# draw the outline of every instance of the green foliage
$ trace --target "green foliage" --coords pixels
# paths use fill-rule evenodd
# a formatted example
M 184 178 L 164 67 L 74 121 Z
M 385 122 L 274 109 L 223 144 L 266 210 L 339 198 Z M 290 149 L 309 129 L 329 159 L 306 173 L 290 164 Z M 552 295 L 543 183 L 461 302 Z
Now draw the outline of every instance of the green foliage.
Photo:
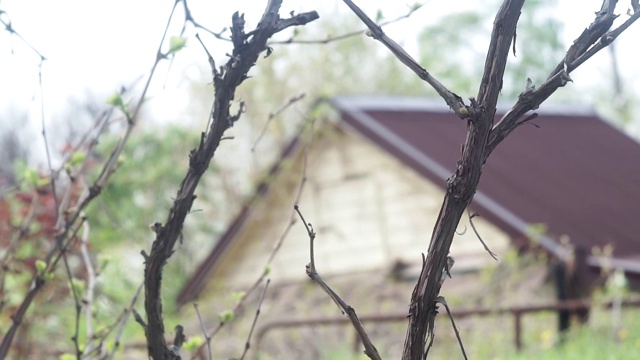
M 83 163 L 86 158 L 86 152 L 82 151 L 76 151 L 71 155 L 69 160 L 69 164 L 74 167 L 79 166 Z
M 72 290 L 77 296 L 81 298 L 84 291 L 85 287 L 84 281 L 76 278 L 72 278 L 70 284 L 70 286 Z
M 41 187 L 48 185 L 50 182 L 50 177 L 41 175 L 39 171 L 35 168 L 27 165 L 26 161 L 22 160 L 17 161 L 15 165 L 15 171 L 20 189 L 24 191 L 32 190 Z
M 87 218 L 91 225 L 89 236 L 92 253 L 97 254 L 93 261 L 97 274 L 92 305 L 95 329 L 108 329 L 129 304 L 143 277 L 143 259 L 140 255 L 140 250 L 148 247 L 152 234 L 144 224 L 163 220 L 172 202 L 172 197 L 187 169 L 189 150 L 198 143 L 198 134 L 180 127 L 169 127 L 164 130 L 134 134 L 129 145 L 125 150 L 127 161 L 119 161 L 119 167 L 100 196 L 87 210 Z M 55 345 L 55 349 L 71 349 L 70 336 L 75 333 L 75 306 L 72 291 L 81 299 L 85 296 L 86 279 L 81 276 L 84 265 L 76 256 L 69 256 L 71 270 L 75 277 L 70 282 L 63 266 L 59 266 L 55 272 L 49 272 L 46 263 L 42 260 L 43 252 L 50 247 L 46 241 L 49 237 L 32 230 L 27 241 L 21 242 L 17 249 L 11 271 L 4 274 L 5 289 L 13 289 L 4 295 L 5 309 L 11 309 L 21 302 L 35 272 L 41 274 L 48 283 L 31 309 L 29 315 L 33 322 L 48 324 L 30 329 L 30 341 L 37 347 L 43 346 L 40 341 Z M 165 270 L 170 276 L 165 276 L 167 320 L 172 322 L 174 293 L 179 291 L 186 275 L 177 256 L 175 261 L 170 262 Z M 4 197 L 17 226 L 28 207 L 30 198 L 23 199 Z M 20 168 L 25 188 L 31 189 L 40 184 L 41 177 L 36 170 L 24 166 Z M 144 334 L 139 325 L 132 321 L 125 327 L 123 338 L 129 341 L 142 341 Z M 103 138 L 94 156 L 106 158 L 114 147 L 117 139 Z M 80 152 L 71 155 L 70 162 L 71 166 L 80 166 L 86 159 L 86 153 Z M 84 311 L 80 318 L 79 343 L 87 344 Z M 29 229 L 36 230 L 46 228 L 38 220 Z M 93 168 L 88 181 L 95 178 L 100 169 Z M 114 105 L 125 106 L 119 97 L 111 100 Z M 41 204 L 47 198 L 41 194 Z M 201 196 L 206 200 L 207 194 Z M 211 222 L 203 217 L 203 221 Z
M 240 301 L 245 297 L 246 293 L 245 291 L 240 291 L 242 292 L 233 292 L 231 296 L 236 301 Z
M 176 190 L 188 168 L 188 155 L 191 149 L 196 146 L 199 139 L 196 132 L 177 126 L 170 126 L 162 129 L 139 133 L 131 138 L 128 146 L 125 150 L 126 161 L 121 161 L 118 169 L 104 190 L 100 198 L 88 208 L 87 213 L 92 225 L 92 245 L 99 254 L 98 263 L 103 279 L 121 279 L 117 281 L 103 281 L 99 290 L 112 301 L 124 305 L 129 301 L 143 278 L 143 258 L 139 255 L 141 249 L 147 249 L 153 239 L 153 234 L 146 225 L 163 221 L 172 205 Z M 184 257 L 174 257 L 165 271 L 170 272 L 173 276 L 166 276 L 163 283 L 167 312 L 172 310 L 174 295 L 179 291 L 186 275 L 184 262 L 190 260 Z M 190 230 L 195 226 L 209 234 L 213 233 L 210 219 L 199 214 L 191 215 L 183 232 L 188 235 Z M 206 183 L 202 183 L 199 188 L 199 203 L 207 203 L 208 195 Z M 107 157 L 114 144 L 116 139 L 101 143 L 101 150 Z M 208 172 L 215 172 L 216 168 L 212 166 Z M 101 310 L 108 313 L 108 305 Z
M 198 138 L 196 133 L 178 126 L 170 126 L 164 129 L 141 133 L 131 139 L 118 169 L 104 190 L 100 200 L 88 209 L 88 215 L 92 223 L 92 241 L 97 248 L 112 247 L 123 241 L 141 245 L 140 240 L 149 237 L 150 232 L 145 224 L 162 221 L 172 204 L 172 197 L 179 185 L 188 167 L 188 153 L 197 144 Z M 107 157 L 115 143 L 116 139 L 101 143 L 101 150 Z
M 107 98 L 106 103 L 115 107 L 120 107 L 124 106 L 124 103 L 122 98 L 119 92 L 114 92 L 111 96 Z
M 188 340 L 183 344 L 183 348 L 188 351 L 191 352 L 195 352 L 203 343 L 204 345 L 204 339 L 200 336 L 195 335 L 197 336 L 190 336 Z
M 326 352 L 323 353 L 323 359 L 330 360 L 365 360 L 370 358 L 363 354 L 357 354 L 352 351 L 347 345 L 336 348 L 334 347 L 326 347 Z
M 111 96 L 107 98 L 106 103 L 113 106 L 117 108 L 130 120 L 131 116 L 128 109 L 128 105 L 124 102 L 119 92 L 114 92 Z
M 218 315 L 218 318 L 221 323 L 226 323 L 233 320 L 235 316 L 234 312 L 231 310 L 226 310 L 222 312 L 221 311 Z
M 170 45 L 169 53 L 175 53 L 179 51 L 186 46 L 187 39 L 182 37 L 176 36 L 172 36 L 170 39 L 169 45 Z
M 45 261 L 41 260 L 36 260 L 35 265 L 39 275 L 42 275 L 46 269 L 47 265 Z
M 271 267 L 272 266 L 269 265 L 265 266 L 263 273 L 263 276 L 267 276 L 271 271 Z
M 586 327 L 571 330 L 562 344 L 559 344 L 552 339 L 551 346 L 542 346 L 545 336 L 540 336 L 537 344 L 529 344 L 522 353 L 512 353 L 502 358 L 518 360 L 538 359 L 561 360 L 589 360 L 612 359 L 640 359 L 640 324 L 635 320 L 640 313 L 637 309 L 625 309 L 624 327 L 614 334 L 610 326 L 610 319 L 607 312 L 601 311 L 595 314 L 595 320 Z

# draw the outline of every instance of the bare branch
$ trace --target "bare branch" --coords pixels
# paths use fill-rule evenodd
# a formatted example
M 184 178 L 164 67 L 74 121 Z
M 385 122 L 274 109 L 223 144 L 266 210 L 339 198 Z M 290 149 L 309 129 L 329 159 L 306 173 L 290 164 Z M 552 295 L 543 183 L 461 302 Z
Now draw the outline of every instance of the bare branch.
M 87 285 L 86 294 L 83 299 L 85 311 L 85 315 L 86 337 L 89 342 L 86 345 L 84 352 L 88 354 L 92 349 L 90 341 L 94 338 L 93 317 L 93 307 L 94 295 L 96 280 L 96 273 L 90 256 L 88 247 L 89 239 L 90 227 L 89 223 L 85 221 L 83 224 L 83 230 L 80 245 L 80 249 L 87 275 Z
M 65 245 L 65 239 L 71 239 L 75 238 L 75 232 L 71 235 L 69 234 L 72 228 L 77 221 L 88 204 L 99 195 L 110 177 L 115 171 L 117 164 L 117 160 L 122 152 L 135 125 L 138 113 L 145 97 L 158 62 L 163 59 L 161 49 L 166 33 L 166 29 L 158 49 L 158 53 L 136 107 L 131 114 L 126 109 L 127 120 L 127 127 L 122 137 L 103 166 L 99 175 L 90 187 L 84 191 L 80 198 L 71 205 L 73 186 L 69 186 L 58 205 L 57 212 L 56 233 L 53 240 L 53 245 L 45 257 L 45 263 L 47 263 L 47 271 L 53 271 L 59 259 L 65 252 L 70 240 Z M 17 330 L 21 324 L 24 316 L 38 293 L 47 282 L 43 274 L 36 274 L 32 281 L 32 285 L 12 318 L 12 324 L 2 341 L 0 345 L 0 359 L 6 357 Z M 107 124 L 107 120 L 99 124 L 99 130 L 96 135 L 96 139 Z M 79 174 L 87 170 L 87 160 L 82 164 Z M 89 148 L 93 147 L 96 143 L 90 143 Z M 76 179 L 71 179 L 73 184 Z
M 116 334 L 114 341 L 114 345 L 112 351 L 108 355 L 107 359 L 112 360 L 114 357 L 116 352 L 119 348 L 121 344 L 120 341 L 121 338 L 128 320 L 131 313 L 136 313 L 134 307 L 140 294 L 144 284 L 141 283 L 135 293 L 128 307 L 124 310 L 122 318 L 120 322 L 119 321 L 120 326 Z
M 240 358 L 240 360 L 244 359 L 247 353 L 250 348 L 250 340 L 256 326 L 258 318 L 260 314 L 260 310 L 266 294 L 269 285 L 271 280 L 269 279 L 268 279 L 264 288 L 256 310 L 256 312 L 248 335 L 245 343 L 245 347 L 243 352 Z
M 287 224 L 281 235 L 275 243 L 266 261 L 260 276 L 256 280 L 235 304 L 231 312 L 235 314 L 238 310 L 258 287 L 266 278 L 270 272 L 270 266 L 296 221 L 296 211 L 292 210 Z M 299 203 L 306 181 L 308 150 L 310 147 L 313 140 L 313 131 L 311 131 L 309 140 L 304 149 L 303 168 L 300 176 L 300 180 L 295 197 L 292 205 L 295 206 Z M 225 319 L 220 319 L 218 326 L 205 332 L 205 337 L 210 341 L 221 329 L 227 322 Z M 199 352 L 204 347 L 204 343 L 198 350 Z M 309 122 L 313 125 L 314 119 Z M 192 359 L 192 360 L 196 358 L 195 354 Z
M 529 111 L 538 109 L 541 104 L 559 88 L 566 85 L 571 79 L 568 74 L 577 68 L 599 51 L 611 44 L 617 37 L 640 17 L 640 13 L 638 10 L 616 29 L 607 31 L 617 16 L 613 14 L 614 1 L 604 0 L 601 11 L 597 13 L 594 22 L 576 39 L 563 60 L 551 73 L 547 81 L 538 88 L 530 87 L 521 93 L 517 102 L 502 118 L 493 128 L 490 134 L 485 155 L 485 160 L 504 138 L 519 126 L 530 119 L 519 120 Z
M 286 40 L 278 41 L 270 41 L 269 44 L 303 44 L 307 45 L 312 44 L 325 44 L 336 41 L 344 40 L 353 37 L 362 35 L 366 29 L 359 30 L 345 33 L 340 35 L 334 36 L 329 36 L 323 39 L 296 39 L 292 35 L 292 37 Z M 404 19 L 408 18 L 415 12 L 421 8 L 426 4 L 421 2 L 421 4 L 413 5 L 410 7 L 408 12 L 394 19 L 382 22 L 377 26 L 383 27 L 400 21 Z
M 297 205 L 294 208 L 305 226 L 310 242 L 310 262 L 306 267 L 306 272 L 309 277 L 320 286 L 323 291 L 329 295 L 329 296 L 336 304 L 349 318 L 365 348 L 364 352 L 370 359 L 377 360 L 381 359 L 377 350 L 369 338 L 363 326 L 358 317 L 354 308 L 349 305 L 336 293 L 328 285 L 320 276 L 315 267 L 314 248 L 314 242 L 316 235 L 310 223 L 307 223 Z
M 291 97 L 287 102 L 274 112 L 270 113 L 269 114 L 258 135 L 252 146 L 251 151 L 254 152 L 256 147 L 258 143 L 262 138 L 266 132 L 267 129 L 272 120 L 283 112 L 295 103 L 303 99 L 306 95 L 305 93 L 301 93 L 301 94 Z
M 40 63 L 39 67 L 41 67 L 42 62 L 46 60 L 46 57 L 27 41 L 14 29 L 11 21 L 6 21 L 0 16 L 0 23 L 4 26 L 6 31 L 13 35 L 17 37 L 35 53 L 37 54 L 40 59 Z M 0 10 L 0 15 L 7 14 L 7 11 Z
M 49 171 L 49 176 L 51 184 L 51 188 L 56 208 L 59 208 L 59 200 L 57 195 L 56 186 L 56 177 L 53 168 L 51 159 L 51 155 L 49 147 L 49 143 L 47 137 L 45 122 L 44 99 L 44 92 L 42 84 L 42 60 L 39 65 L 38 76 L 38 84 L 40 96 L 40 100 L 41 132 L 43 139 L 48 167 Z
M 624 31 L 640 17 L 640 11 L 636 11 L 632 16 L 627 19 L 624 23 L 617 28 L 604 34 L 596 43 L 571 63 L 570 66 L 571 71 L 578 67 L 595 54 L 610 44 Z
M 432 322 L 436 315 L 434 303 L 439 293 L 441 286 L 442 273 L 447 267 L 448 255 L 458 222 L 473 198 L 480 178 L 481 169 L 485 159 L 484 154 L 487 138 L 492 126 L 497 100 L 502 84 L 502 77 L 520 13 L 524 0 L 505 0 L 496 16 L 486 60 L 484 73 L 478 96 L 478 103 L 472 98 L 467 125 L 467 136 L 461 157 L 454 175 L 448 179 L 446 195 L 434 228 L 426 259 L 423 263 L 421 274 L 412 294 L 409 316 L 410 320 L 404 345 L 403 360 L 415 360 L 422 359 L 425 353 L 426 342 L 433 330 Z
M 507 0 L 503 4 L 496 15 L 490 43 L 486 58 L 483 75 L 479 89 L 477 99 L 481 107 L 487 109 L 485 117 L 489 117 L 492 124 L 498 98 L 503 85 L 502 83 L 511 44 L 514 38 L 516 30 L 516 26 L 525 0 L 519 0 L 511 1 Z
M 211 341 L 211 337 L 208 333 L 207 329 L 201 314 L 199 310 L 199 307 L 197 303 L 194 303 L 193 305 L 200 323 L 202 331 L 205 337 L 207 349 L 208 351 L 208 360 L 212 360 Z
M 472 219 L 477 216 L 479 216 L 479 214 L 475 213 L 473 214 L 472 215 L 470 211 L 467 211 L 470 225 L 479 241 L 480 241 L 484 248 L 490 255 L 494 260 L 498 261 L 497 255 L 493 252 L 490 249 L 486 244 L 480 235 L 475 226 Z
M 186 0 L 176 0 L 176 3 L 182 1 L 184 9 L 185 15 L 185 22 L 190 22 L 197 28 L 199 28 L 208 33 L 212 35 L 219 40 L 230 41 L 230 39 L 222 36 L 227 30 L 227 28 L 223 28 L 220 32 L 215 32 L 203 26 L 194 19 L 189 8 Z
M 605 34 L 611 27 L 614 21 L 618 16 L 614 14 L 615 6 L 618 0 L 603 0 L 603 1 L 600 11 L 596 12 L 596 18 L 582 33 L 573 43 L 568 49 L 564 59 L 558 64 L 549 77 L 549 79 L 564 69 L 566 65 L 564 64 L 571 64 L 583 54 Z M 574 69 L 566 69 L 569 72 Z
M 208 167 L 225 131 L 232 126 L 240 114 L 234 115 L 230 113 L 231 102 L 234 98 L 236 88 L 247 78 L 247 74 L 263 51 L 267 50 L 266 41 L 277 32 L 294 25 L 303 25 L 318 18 L 318 14 L 314 12 L 302 13 L 283 20 L 278 14 L 281 4 L 281 0 L 270 0 L 256 29 L 246 34 L 244 28 L 245 24 L 244 17 L 236 12 L 232 17 L 231 38 L 234 45 L 233 51 L 226 65 L 219 69 L 213 68 L 215 96 L 210 126 L 201 138 L 198 148 L 191 152 L 188 172 L 181 184 L 174 202 L 164 225 L 159 225 L 156 229 L 156 237 L 145 263 L 145 308 L 147 315 L 146 335 L 150 357 L 156 360 L 177 358 L 168 349 L 165 342 L 161 294 L 161 284 L 163 267 L 172 254 L 175 243 L 182 233 L 182 227 L 195 199 L 195 190 L 202 176 Z
M 72 292 L 73 297 L 75 305 L 75 321 L 74 334 L 71 339 L 74 344 L 77 358 L 81 359 L 83 351 L 80 347 L 79 340 L 80 316 L 81 318 L 82 304 L 80 303 L 78 291 L 79 292 L 78 287 L 74 281 L 75 279 L 73 276 L 69 265 L 66 251 L 62 251 L 62 256 L 64 265 L 68 278 L 70 291 Z
M 384 44 L 398 59 L 415 73 L 423 80 L 433 87 L 440 96 L 444 99 L 447 104 L 461 119 L 465 119 L 469 117 L 469 109 L 464 103 L 461 97 L 449 90 L 429 73 L 428 71 L 421 66 L 399 45 L 385 34 L 380 26 L 372 20 L 356 5 L 350 0 L 344 0 L 345 4 L 354 12 L 369 29 L 368 35 Z
M 468 359 L 467 355 L 464 348 L 461 337 L 460 336 L 459 331 L 456 325 L 453 317 L 449 307 L 444 297 L 440 296 L 436 298 L 436 302 L 441 304 L 444 305 L 444 306 L 451 321 L 452 326 L 456 335 L 461 351 L 465 360 Z

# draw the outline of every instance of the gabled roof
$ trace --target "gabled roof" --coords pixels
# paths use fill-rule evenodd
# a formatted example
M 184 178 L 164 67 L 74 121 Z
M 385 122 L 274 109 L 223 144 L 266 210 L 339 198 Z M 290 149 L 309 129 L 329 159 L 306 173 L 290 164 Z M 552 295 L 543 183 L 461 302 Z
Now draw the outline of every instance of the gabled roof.
M 483 174 L 472 205 L 476 211 L 514 238 L 526 238 L 531 234 L 532 224 L 544 224 L 548 232 L 537 237 L 538 243 L 547 250 L 561 258 L 567 255 L 557 240 L 562 236 L 568 236 L 571 243 L 587 249 L 612 243 L 615 251 L 609 265 L 640 274 L 640 144 L 602 120 L 591 109 L 542 105 L 534 122 L 536 126 L 525 125 L 515 130 L 491 155 L 483 168 Z M 466 123 L 455 116 L 442 102 L 427 99 L 368 96 L 334 97 L 330 102 L 341 112 L 341 125 L 356 131 L 444 189 L 448 178 L 454 172 L 466 134 Z M 195 297 L 203 289 L 215 265 L 246 221 L 254 203 L 268 193 L 270 182 L 262 182 L 211 252 L 179 294 L 178 303 L 183 304 Z M 282 152 L 281 160 L 293 156 L 299 148 L 299 138 L 295 138 Z M 587 261 L 594 266 L 600 266 L 602 259 L 593 256 Z M 273 176 L 280 171 L 279 160 L 269 172 Z
M 548 232 L 537 239 L 543 247 L 560 257 L 564 257 L 564 250 L 558 246 L 557 238 L 566 234 L 573 244 L 587 249 L 612 243 L 614 250 L 610 265 L 634 272 L 640 272 L 640 150 L 640 144 L 601 119 L 590 109 L 562 106 L 542 106 L 533 124 L 521 126 L 505 139 L 491 155 L 484 166 L 480 183 L 472 204 L 478 212 L 514 237 L 525 237 L 531 234 L 532 224 L 544 224 Z M 423 175 L 444 188 L 448 177 L 454 172 L 466 134 L 466 123 L 460 120 L 440 102 L 435 104 L 423 99 L 355 96 L 334 98 L 331 102 L 342 112 L 342 121 L 397 157 Z M 596 266 L 600 264 L 600 259 L 591 256 L 589 263 Z

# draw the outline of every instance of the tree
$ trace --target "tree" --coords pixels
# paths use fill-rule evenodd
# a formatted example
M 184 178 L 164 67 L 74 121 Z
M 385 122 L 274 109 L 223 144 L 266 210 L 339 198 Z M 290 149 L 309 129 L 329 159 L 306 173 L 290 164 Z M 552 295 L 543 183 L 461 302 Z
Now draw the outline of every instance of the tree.
M 610 31 L 614 18 L 615 1 L 605 0 L 594 21 L 574 43 L 546 79 L 526 81 L 515 105 L 498 123 L 493 124 L 497 102 L 506 80 L 504 75 L 525 0 L 505 0 L 496 16 L 477 97 L 465 101 L 457 94 L 471 86 L 471 82 L 462 82 L 453 90 L 444 85 L 414 60 L 374 22 L 351 1 L 343 0 L 369 28 L 368 35 L 381 42 L 403 63 L 434 88 L 458 117 L 468 125 L 467 136 L 457 170 L 448 181 L 446 194 L 423 266 L 422 272 L 413 292 L 403 359 L 423 359 L 433 339 L 433 324 L 438 303 L 447 307 L 446 302 L 439 294 L 443 276 L 453 264 L 448 252 L 460 217 L 472 200 L 481 175 L 482 166 L 492 152 L 509 133 L 536 117 L 526 113 L 535 109 L 558 89 L 571 81 L 569 74 L 594 54 L 608 45 L 640 16 L 637 1 L 632 1 L 634 12 L 621 26 Z M 109 100 L 113 108 L 98 115 L 95 125 L 80 144 L 68 150 L 61 168 L 49 167 L 49 173 L 26 172 L 34 196 L 25 200 L 19 212 L 24 220 L 18 225 L 15 240 L 24 238 L 33 218 L 28 209 L 36 207 L 40 195 L 47 196 L 49 206 L 47 226 L 37 239 L 50 249 L 40 257 L 30 258 L 29 286 L 25 288 L 25 294 L 15 301 L 11 322 L 0 345 L 0 359 L 6 356 L 35 297 L 53 283 L 58 290 L 68 283 L 63 295 L 74 300 L 76 319 L 73 340 L 75 351 L 74 358 L 89 356 L 101 349 L 104 338 L 96 335 L 101 343 L 89 346 L 79 342 L 80 317 L 83 306 L 80 296 L 82 288 L 75 277 L 83 267 L 69 262 L 70 253 L 86 253 L 88 247 L 82 232 L 87 230 L 90 206 L 102 192 L 122 190 L 122 197 L 136 197 L 129 189 L 109 188 L 109 180 L 122 164 L 120 157 L 139 118 L 140 110 L 157 64 L 163 60 L 172 58 L 185 44 L 185 39 L 177 35 L 167 40 L 165 31 L 151 73 L 137 101 L 130 100 L 131 96 L 124 90 L 114 94 Z M 145 265 L 144 278 L 144 303 L 146 317 L 135 315 L 138 324 L 144 328 L 149 356 L 155 359 L 179 359 L 185 337 L 181 327 L 177 325 L 173 345 L 167 345 L 161 289 L 166 265 L 182 238 L 185 220 L 190 213 L 196 197 L 195 192 L 227 130 L 239 121 L 245 109 L 245 103 L 235 101 L 237 88 L 247 79 L 250 70 L 262 54 L 269 56 L 273 50 L 268 42 L 273 35 L 290 27 L 307 24 L 318 17 L 316 12 L 298 13 L 282 19 L 279 14 L 281 1 L 270 0 L 255 30 L 246 31 L 243 14 L 233 14 L 230 39 L 204 28 L 194 19 L 185 0 L 177 0 L 173 6 L 184 5 L 184 22 L 232 43 L 233 51 L 224 65 L 218 66 L 204 45 L 211 68 L 215 93 L 207 127 L 201 134 L 196 148 L 189 152 L 188 169 L 170 206 L 166 220 L 150 225 L 156 236 L 149 252 L 142 252 Z M 312 258 L 308 273 L 351 318 L 363 342 L 368 357 L 380 358 L 352 308 L 348 306 L 321 279 L 315 269 Z M 111 147 L 111 152 L 103 159 L 92 156 L 104 129 L 111 121 L 114 112 L 119 114 L 123 134 Z M 68 277 L 63 281 L 54 279 L 53 273 L 60 264 Z M 456 21 L 477 22 L 478 18 L 468 14 Z M 91 259 L 85 261 L 85 271 L 89 273 L 95 270 Z M 137 294 L 123 314 L 125 318 L 132 312 Z M 87 320 L 92 318 L 91 306 L 85 308 Z M 7 31 L 15 33 L 13 27 L 3 21 Z M 308 227 L 310 239 L 316 235 Z M 536 67 L 546 61 L 532 62 Z M 328 86 L 326 91 L 331 91 L 337 87 Z
M 452 265 L 452 259 L 448 254 L 459 220 L 473 198 L 480 178 L 483 165 L 491 153 L 505 137 L 519 126 L 534 118 L 536 114 L 525 116 L 528 111 L 537 109 L 551 94 L 571 81 L 569 74 L 597 52 L 608 45 L 640 16 L 640 8 L 636 1 L 632 2 L 634 13 L 619 27 L 609 31 L 616 17 L 614 13 L 616 1 L 605 0 L 593 23 L 579 36 L 543 84 L 536 86 L 529 80 L 514 106 L 502 118 L 497 124 L 493 124 L 498 99 L 503 86 L 505 68 L 525 0 L 505 0 L 496 15 L 483 73 L 477 96 L 469 99 L 470 105 L 465 104 L 462 98 L 448 89 L 417 63 L 392 40 L 350 0 L 343 0 L 351 9 L 370 29 L 372 37 L 382 43 L 421 78 L 431 85 L 461 119 L 467 122 L 468 128 L 461 158 L 458 163 L 456 171 L 448 181 L 446 194 L 433 233 L 421 274 L 412 295 L 409 316 L 410 320 L 402 359 L 420 359 L 424 357 L 433 339 L 433 326 L 438 302 L 446 306 L 446 301 L 439 296 L 443 275 Z M 372 358 L 379 358 L 368 339 L 363 336 L 367 355 Z

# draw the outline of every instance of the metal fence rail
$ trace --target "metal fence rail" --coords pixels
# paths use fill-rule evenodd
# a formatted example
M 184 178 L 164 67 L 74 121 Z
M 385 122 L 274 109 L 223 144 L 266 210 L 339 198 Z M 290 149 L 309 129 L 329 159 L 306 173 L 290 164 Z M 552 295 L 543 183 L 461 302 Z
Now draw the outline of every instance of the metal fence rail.
M 587 309 L 594 305 L 601 305 L 608 308 L 612 306 L 612 302 L 596 303 L 589 301 L 584 301 L 570 300 L 551 304 L 528 306 L 516 306 L 496 308 L 478 308 L 470 309 L 452 310 L 453 319 L 482 316 L 493 316 L 509 314 L 513 315 L 514 333 L 514 345 L 517 350 L 521 350 L 523 346 L 522 339 L 522 317 L 527 314 L 533 313 L 557 311 L 562 310 L 570 310 L 574 311 Z M 335 325 L 351 325 L 350 320 L 346 317 L 323 317 L 319 318 L 296 319 L 271 321 L 265 324 L 257 331 L 257 353 L 259 352 L 261 343 L 268 332 L 278 329 Z M 388 314 L 362 315 L 358 316 L 362 322 L 383 323 L 407 321 L 407 313 L 390 313 Z M 640 307 L 640 299 L 628 300 L 620 302 L 621 307 Z M 356 350 L 359 345 L 357 336 L 353 346 Z

